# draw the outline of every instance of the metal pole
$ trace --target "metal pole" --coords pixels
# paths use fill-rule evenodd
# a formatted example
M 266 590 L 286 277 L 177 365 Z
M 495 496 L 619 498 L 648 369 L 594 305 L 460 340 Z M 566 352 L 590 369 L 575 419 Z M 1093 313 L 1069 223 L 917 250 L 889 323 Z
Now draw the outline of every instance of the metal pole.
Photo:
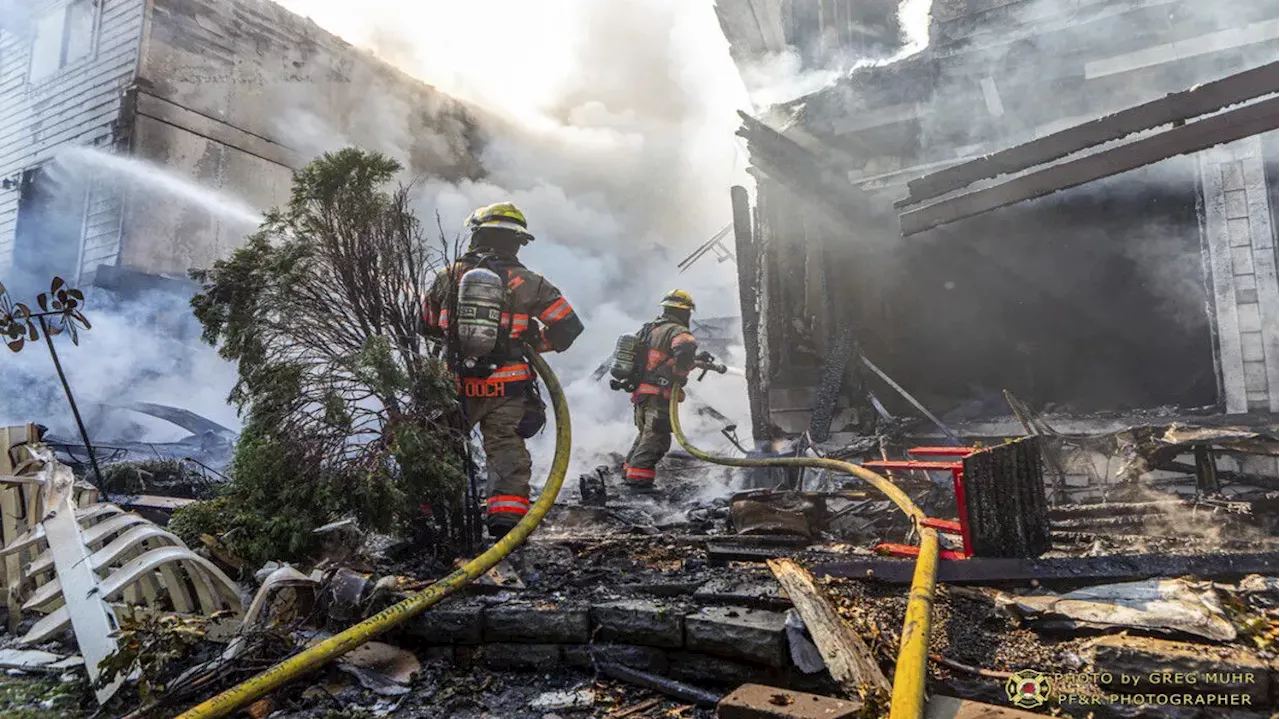
M 42 332 L 56 370 L 69 403 L 80 434 L 85 445 L 96 480 L 97 487 L 104 502 L 108 499 L 102 474 L 97 463 L 96 456 L 80 414 L 77 405 L 55 349 L 46 319 L 42 315 L 39 319 Z
M 922 404 L 867 358 L 863 355 L 861 358 L 863 363 L 925 416 L 949 438 L 960 444 L 960 438 L 944 424 Z

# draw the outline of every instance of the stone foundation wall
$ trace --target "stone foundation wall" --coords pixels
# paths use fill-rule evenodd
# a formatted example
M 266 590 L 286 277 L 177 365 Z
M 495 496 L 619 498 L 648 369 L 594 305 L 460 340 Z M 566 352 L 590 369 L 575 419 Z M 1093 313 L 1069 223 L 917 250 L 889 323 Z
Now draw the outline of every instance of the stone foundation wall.
M 719 667 L 737 682 L 746 674 L 762 681 L 786 676 L 790 666 L 784 613 L 740 606 L 696 606 L 694 602 L 629 599 L 605 601 L 589 605 L 575 604 L 555 605 L 512 602 L 486 604 L 483 597 L 448 601 L 408 623 L 406 632 L 424 644 L 440 648 L 432 651 L 462 660 L 481 661 L 515 668 L 547 664 L 589 663 L 591 651 L 618 654 L 619 661 L 643 668 L 675 668 L 703 666 L 702 678 Z

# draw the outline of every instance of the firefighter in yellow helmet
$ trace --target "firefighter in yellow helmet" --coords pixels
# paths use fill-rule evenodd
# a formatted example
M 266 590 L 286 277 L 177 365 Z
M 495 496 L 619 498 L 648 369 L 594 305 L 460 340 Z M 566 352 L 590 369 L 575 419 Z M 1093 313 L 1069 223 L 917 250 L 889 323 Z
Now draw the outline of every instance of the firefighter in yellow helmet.
M 697 344 L 690 330 L 691 316 L 696 307 L 688 291 L 676 289 L 666 294 L 660 303 L 662 314 L 641 329 L 640 340 L 648 347 L 644 374 L 632 395 L 637 436 L 623 466 L 624 482 L 630 487 L 641 490 L 652 490 L 656 477 L 656 466 L 669 450 L 672 440 L 669 401 L 673 392 L 680 392 L 680 402 L 685 398 L 682 388 L 697 360 Z
M 458 261 L 438 274 L 428 294 L 424 315 L 425 332 L 445 339 L 450 368 L 458 378 L 460 399 L 468 427 L 480 426 L 488 474 L 486 522 L 490 536 L 496 539 L 504 535 L 527 514 L 530 504 L 531 458 L 524 442 L 545 425 L 545 410 L 532 369 L 524 353 L 525 344 L 542 352 L 567 350 L 584 329 L 581 321 L 558 288 L 517 260 L 518 250 L 535 238 L 528 230 L 524 214 L 510 201 L 477 208 L 465 223 L 470 236 L 469 250 Z M 457 350 L 458 289 L 463 275 L 480 266 L 494 273 L 505 286 L 498 337 L 491 355 L 479 358 L 461 358 Z

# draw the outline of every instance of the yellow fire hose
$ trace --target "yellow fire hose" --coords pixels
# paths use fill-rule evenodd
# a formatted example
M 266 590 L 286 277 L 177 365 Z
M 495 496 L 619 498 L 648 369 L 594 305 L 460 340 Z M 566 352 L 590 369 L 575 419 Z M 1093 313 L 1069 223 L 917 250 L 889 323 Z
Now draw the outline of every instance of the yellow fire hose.
M 545 384 L 551 397 L 556 427 L 556 447 L 548 480 L 528 514 L 506 535 L 492 547 L 454 572 L 416 594 L 343 631 L 289 658 L 257 675 L 186 711 L 177 719 L 209 719 L 225 716 L 270 692 L 320 667 L 427 609 L 488 571 L 521 544 L 533 531 L 554 504 L 568 469 L 571 445 L 570 416 L 561 385 L 552 370 L 538 354 L 531 352 L 530 357 L 534 368 Z
M 674 392 L 670 404 L 670 419 L 673 433 L 679 443 L 687 452 L 701 460 L 717 464 L 739 467 L 806 467 L 826 469 L 849 474 L 864 480 L 882 492 L 915 522 L 920 536 L 920 549 L 913 576 L 895 670 L 889 719 L 920 719 L 923 715 L 929 640 L 939 547 L 938 535 L 934 529 L 922 526 L 920 522 L 925 516 L 906 494 L 884 477 L 852 463 L 826 458 L 781 458 L 743 459 L 713 456 L 693 446 L 683 433 L 679 418 L 679 392 Z

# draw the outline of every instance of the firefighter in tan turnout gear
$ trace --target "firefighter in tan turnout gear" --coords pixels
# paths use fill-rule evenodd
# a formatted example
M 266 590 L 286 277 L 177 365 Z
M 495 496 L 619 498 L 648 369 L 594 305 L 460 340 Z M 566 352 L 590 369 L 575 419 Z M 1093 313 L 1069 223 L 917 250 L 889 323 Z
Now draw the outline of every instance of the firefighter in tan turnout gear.
M 625 484 L 636 489 L 647 490 L 653 487 L 656 476 L 655 467 L 670 449 L 672 434 L 669 410 L 669 402 L 673 392 L 680 392 L 680 401 L 684 400 L 683 387 L 698 358 L 696 341 L 689 328 L 695 305 L 689 293 L 677 289 L 668 293 L 661 301 L 662 315 L 644 326 L 638 335 L 640 353 L 635 358 L 639 376 L 632 394 L 635 422 L 638 433 L 623 467 Z
M 471 236 L 469 250 L 452 267 L 442 270 L 429 291 L 424 312 L 426 333 L 445 338 L 450 368 L 458 378 L 460 398 L 469 428 L 480 426 L 488 473 L 486 524 L 491 538 L 501 538 L 527 514 L 530 506 L 531 458 L 524 442 L 545 425 L 545 407 L 538 391 L 536 378 L 524 352 L 525 344 L 541 352 L 567 350 L 582 331 L 584 326 L 562 293 L 542 276 L 524 267 L 517 258 L 518 250 L 533 239 L 522 212 L 510 203 L 504 202 L 475 209 L 466 224 Z

